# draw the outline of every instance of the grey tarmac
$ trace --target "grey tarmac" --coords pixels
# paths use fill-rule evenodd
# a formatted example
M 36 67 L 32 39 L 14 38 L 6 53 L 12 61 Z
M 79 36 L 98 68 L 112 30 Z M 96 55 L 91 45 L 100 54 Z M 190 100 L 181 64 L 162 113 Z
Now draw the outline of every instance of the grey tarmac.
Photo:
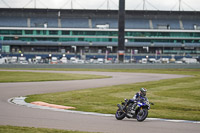
M 112 76 L 112 78 L 104 79 L 81 80 L 71 81 L 54 81 L 38 82 L 4 83 L 0 83 L 0 125 L 26 126 L 29 127 L 54 128 L 59 129 L 74 130 L 94 132 L 117 133 L 147 132 L 150 133 L 200 133 L 200 125 L 191 123 L 176 123 L 172 122 L 147 120 L 143 122 L 138 122 L 135 120 L 129 119 L 125 119 L 121 121 L 116 120 L 114 117 L 106 117 L 102 116 L 88 115 L 73 113 L 59 112 L 48 110 L 37 109 L 33 108 L 29 108 L 25 106 L 14 105 L 9 103 L 8 100 L 13 97 L 24 96 L 32 94 L 36 94 L 58 92 L 100 87 L 141 82 L 150 81 L 154 81 L 162 79 L 177 78 L 187 77 L 184 75 L 162 74 L 133 73 L 105 72 L 97 72 L 75 71 L 46 71 L 44 72 L 59 73 L 67 73 L 90 74 L 103 75 Z M 43 72 L 45 71 L 25 70 L 21 70 L 24 71 L 39 72 Z

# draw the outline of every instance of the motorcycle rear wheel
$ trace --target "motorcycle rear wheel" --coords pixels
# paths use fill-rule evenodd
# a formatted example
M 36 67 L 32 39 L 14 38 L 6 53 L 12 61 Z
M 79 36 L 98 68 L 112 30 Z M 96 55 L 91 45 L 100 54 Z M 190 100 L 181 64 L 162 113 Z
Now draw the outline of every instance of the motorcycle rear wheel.
M 121 120 L 125 118 L 125 114 L 126 113 L 122 112 L 119 108 L 116 112 L 115 116 L 117 120 Z
M 148 109 L 144 108 L 145 109 L 142 109 L 138 112 L 136 117 L 137 119 L 137 121 L 141 122 L 145 120 L 147 118 L 148 114 Z

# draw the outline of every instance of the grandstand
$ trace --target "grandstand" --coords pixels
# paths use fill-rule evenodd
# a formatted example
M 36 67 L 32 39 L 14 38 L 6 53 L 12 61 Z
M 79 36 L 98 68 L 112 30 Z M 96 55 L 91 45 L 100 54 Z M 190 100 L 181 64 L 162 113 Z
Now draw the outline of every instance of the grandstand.
M 0 47 L 3 56 L 19 56 L 22 54 L 28 58 L 32 58 L 39 55 L 43 57 L 48 57 L 50 53 L 52 56 L 62 57 L 64 53 L 67 57 L 78 56 L 82 58 L 100 57 L 117 58 L 118 24 L 118 10 L 100 10 L 66 9 L 68 10 L 60 9 L 18 9 L 2 8 L 0 11 Z M 200 53 L 200 12 L 196 11 L 157 11 L 135 10 L 126 10 L 125 29 L 125 57 L 129 58 L 133 56 L 140 58 L 148 56 L 165 57 L 170 57 L 174 55 L 178 58 L 185 56 L 198 56 Z

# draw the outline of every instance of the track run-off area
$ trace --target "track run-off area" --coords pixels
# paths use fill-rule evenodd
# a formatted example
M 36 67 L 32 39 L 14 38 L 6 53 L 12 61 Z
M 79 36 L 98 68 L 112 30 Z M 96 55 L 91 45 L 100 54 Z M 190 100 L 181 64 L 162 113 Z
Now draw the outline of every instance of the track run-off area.
M 61 111 L 50 110 L 46 109 L 30 108 L 26 106 L 21 106 L 8 102 L 8 99 L 15 97 L 37 94 L 47 93 L 60 92 L 92 88 L 109 86 L 116 85 L 150 81 L 155 81 L 163 79 L 179 78 L 186 77 L 185 75 L 163 74 L 139 73 L 108 72 L 98 72 L 76 71 L 58 71 L 24 70 L 8 70 L 11 71 L 44 72 L 57 73 L 89 74 L 98 75 L 112 76 L 112 78 L 100 79 L 83 80 L 63 81 L 56 81 L 34 82 L 3 83 L 0 83 L 0 125 L 9 125 L 18 126 L 33 127 L 50 128 L 71 130 L 75 130 L 93 132 L 120 133 L 142 132 L 155 133 L 199 133 L 200 129 L 200 123 L 182 122 L 177 122 L 148 119 L 143 122 L 138 122 L 133 119 L 125 119 L 121 121 L 116 120 L 113 115 L 108 116 L 100 115 L 94 115 Z

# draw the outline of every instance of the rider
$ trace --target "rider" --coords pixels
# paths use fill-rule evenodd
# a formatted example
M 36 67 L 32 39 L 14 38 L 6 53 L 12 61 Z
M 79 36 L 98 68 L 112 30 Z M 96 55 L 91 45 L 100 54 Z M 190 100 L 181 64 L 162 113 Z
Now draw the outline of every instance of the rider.
M 133 98 L 133 100 L 137 100 L 139 98 L 145 98 L 146 96 L 147 89 L 145 88 L 141 88 L 139 93 L 138 91 Z
M 141 88 L 139 92 L 138 92 L 134 95 L 133 99 L 130 99 L 127 103 L 124 108 L 125 109 L 128 104 L 129 106 L 129 103 L 133 102 L 131 103 L 135 103 L 133 105 L 133 109 L 135 112 L 136 108 L 135 108 L 137 104 L 137 101 L 142 98 L 146 98 L 146 94 L 147 90 L 146 88 Z

